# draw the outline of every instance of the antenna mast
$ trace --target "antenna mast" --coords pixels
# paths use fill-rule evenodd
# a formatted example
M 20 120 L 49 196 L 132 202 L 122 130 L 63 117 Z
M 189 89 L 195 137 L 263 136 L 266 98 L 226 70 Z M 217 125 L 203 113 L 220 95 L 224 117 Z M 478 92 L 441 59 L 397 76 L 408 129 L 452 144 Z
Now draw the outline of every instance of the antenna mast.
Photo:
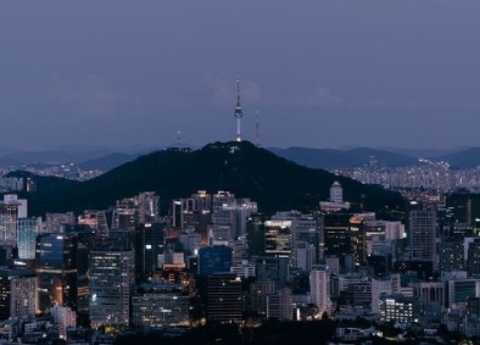
M 180 152 L 181 149 L 181 131 L 179 130 L 177 130 L 177 147 Z
M 260 141 L 259 124 L 259 112 L 260 111 L 256 110 L 256 146 L 259 147 L 260 147 Z
M 241 80 L 237 79 L 237 101 L 235 109 L 234 116 L 235 117 L 237 121 L 236 135 L 236 139 L 237 143 L 242 141 L 241 134 L 241 119 L 243 116 L 242 108 L 240 102 L 240 81 Z

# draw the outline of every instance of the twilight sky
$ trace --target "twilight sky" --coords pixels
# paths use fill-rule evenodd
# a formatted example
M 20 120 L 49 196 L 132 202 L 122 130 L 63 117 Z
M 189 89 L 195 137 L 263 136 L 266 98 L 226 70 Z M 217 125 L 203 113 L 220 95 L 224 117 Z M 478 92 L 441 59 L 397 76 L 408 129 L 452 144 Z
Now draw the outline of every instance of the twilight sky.
M 177 129 L 181 129 L 183 142 L 200 145 L 213 141 L 233 140 L 235 133 L 235 78 L 242 79 L 243 125 L 244 138 L 255 141 L 255 109 L 260 113 L 260 142 L 266 146 L 340 147 L 345 146 L 444 148 L 480 144 L 480 0 L 326 1 L 321 0 L 169 1 L 153 0 L 47 1 L 1 1 L 0 9 L 0 147 L 39 149 L 68 145 L 101 145 L 117 147 L 163 145 L 175 142 Z

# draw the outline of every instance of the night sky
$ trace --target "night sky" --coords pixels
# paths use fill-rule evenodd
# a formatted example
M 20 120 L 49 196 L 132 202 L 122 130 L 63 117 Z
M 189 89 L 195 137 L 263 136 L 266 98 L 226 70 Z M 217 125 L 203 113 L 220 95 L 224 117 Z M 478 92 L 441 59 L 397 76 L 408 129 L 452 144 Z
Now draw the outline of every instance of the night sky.
M 346 147 L 351 146 L 427 148 L 452 148 L 465 145 L 480 145 L 480 1 L 409 0 L 395 1 L 278 0 L 138 1 L 4 1 L 0 2 L 0 146 L 27 149 L 45 149 L 68 145 L 120 147 L 166 145 L 176 141 L 177 129 L 182 131 L 182 141 L 195 145 L 235 138 L 235 80 L 241 79 L 244 138 L 255 141 L 255 110 L 259 110 L 261 143 L 266 146 Z

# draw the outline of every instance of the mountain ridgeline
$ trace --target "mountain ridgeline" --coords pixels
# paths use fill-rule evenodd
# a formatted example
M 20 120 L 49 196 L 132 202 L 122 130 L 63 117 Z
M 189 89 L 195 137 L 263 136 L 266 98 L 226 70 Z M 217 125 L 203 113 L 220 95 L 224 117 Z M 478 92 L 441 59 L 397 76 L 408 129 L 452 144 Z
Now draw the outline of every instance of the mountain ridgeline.
M 223 189 L 234 193 L 236 197 L 248 197 L 258 202 L 259 210 L 268 215 L 276 211 L 296 209 L 305 212 L 318 209 L 319 200 L 328 200 L 330 187 L 334 181 L 339 181 L 343 187 L 345 199 L 351 202 L 357 211 L 403 210 L 404 201 L 399 193 L 384 190 L 381 186 L 365 185 L 351 179 L 334 175 L 324 170 L 307 168 L 277 156 L 266 149 L 258 148 L 249 142 L 210 143 L 199 150 L 190 151 L 169 149 L 148 154 L 120 166 L 96 178 L 83 182 L 67 183 L 62 179 L 48 178 L 32 175 L 28 176 L 36 181 L 37 190 L 25 196 L 29 201 L 29 213 L 33 216 L 40 216 L 47 212 L 80 211 L 84 209 L 103 209 L 115 204 L 116 200 L 132 196 L 144 191 L 154 191 L 161 197 L 163 214 L 167 213 L 174 198 L 187 197 L 201 189 L 213 193 Z M 25 172 L 13 172 L 10 176 L 21 176 Z

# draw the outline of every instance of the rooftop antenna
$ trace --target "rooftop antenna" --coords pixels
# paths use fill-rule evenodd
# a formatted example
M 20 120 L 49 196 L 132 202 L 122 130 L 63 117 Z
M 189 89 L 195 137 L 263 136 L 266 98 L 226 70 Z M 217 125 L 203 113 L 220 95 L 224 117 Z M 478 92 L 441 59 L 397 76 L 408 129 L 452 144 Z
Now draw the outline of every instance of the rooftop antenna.
M 180 152 L 181 148 L 181 131 L 179 130 L 177 130 L 177 148 Z
M 259 147 L 260 147 L 260 141 L 259 124 L 259 112 L 260 111 L 256 110 L 256 146 Z
M 241 80 L 237 79 L 237 101 L 234 113 L 234 117 L 235 117 L 237 121 L 236 135 L 236 139 L 237 143 L 242 141 L 241 134 L 241 118 L 243 117 L 242 108 L 240 102 L 240 81 Z

